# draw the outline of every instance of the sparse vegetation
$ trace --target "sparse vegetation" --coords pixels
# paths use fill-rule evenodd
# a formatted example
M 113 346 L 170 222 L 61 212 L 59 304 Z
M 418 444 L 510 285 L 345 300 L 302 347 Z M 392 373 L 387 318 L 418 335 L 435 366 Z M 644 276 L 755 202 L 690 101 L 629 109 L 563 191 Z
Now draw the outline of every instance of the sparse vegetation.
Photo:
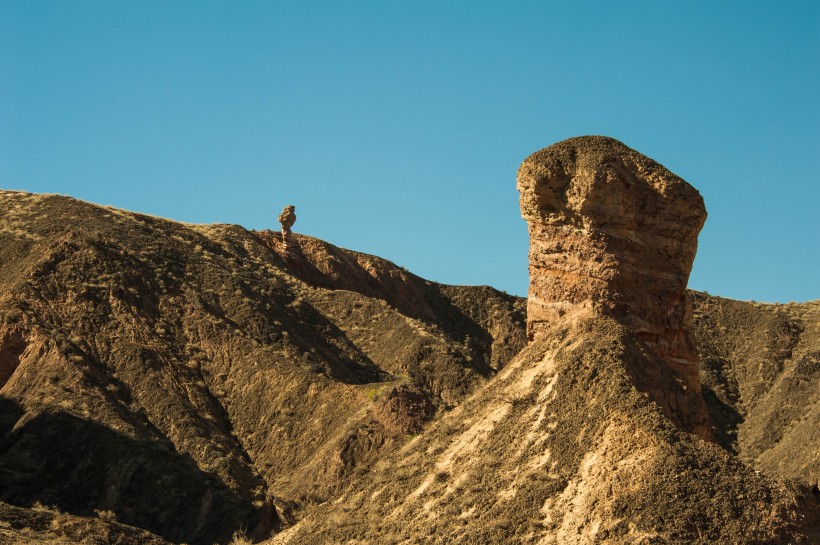
M 252 545 L 252 541 L 247 537 L 246 529 L 240 529 L 235 531 L 228 545 Z
M 96 515 L 99 519 L 107 521 L 116 521 L 117 517 L 115 513 L 111 510 L 98 510 L 94 510 Z

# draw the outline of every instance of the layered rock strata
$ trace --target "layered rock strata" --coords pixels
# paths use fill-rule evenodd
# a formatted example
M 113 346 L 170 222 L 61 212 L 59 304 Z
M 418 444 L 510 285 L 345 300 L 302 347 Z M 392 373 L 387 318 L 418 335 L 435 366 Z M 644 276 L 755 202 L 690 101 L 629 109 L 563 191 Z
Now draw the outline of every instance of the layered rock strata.
M 682 384 L 683 393 L 665 393 L 669 410 L 687 413 L 690 427 L 702 435 L 708 435 L 697 364 L 698 356 L 691 330 L 692 314 L 685 290 L 697 247 L 697 237 L 707 217 L 703 201 L 697 190 L 661 165 L 612 138 L 591 136 L 567 139 L 535 153 L 522 162 L 517 179 L 522 214 L 528 225 L 530 240 L 527 337 L 532 341 L 543 335 L 565 312 L 587 306 L 626 325 L 657 353 Z

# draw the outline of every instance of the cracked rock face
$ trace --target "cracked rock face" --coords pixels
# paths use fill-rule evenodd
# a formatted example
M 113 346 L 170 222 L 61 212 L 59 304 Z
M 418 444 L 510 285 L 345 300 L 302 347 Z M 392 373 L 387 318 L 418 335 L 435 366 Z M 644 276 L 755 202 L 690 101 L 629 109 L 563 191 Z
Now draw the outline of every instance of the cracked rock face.
M 697 237 L 706 219 L 704 203 L 697 190 L 658 163 L 611 138 L 596 135 L 565 140 L 535 153 L 522 162 L 517 179 L 522 215 L 527 222 L 530 236 L 528 314 L 528 336 L 531 341 L 542 335 L 549 326 L 570 310 L 586 306 L 598 313 L 612 316 L 634 331 L 640 339 L 653 348 L 693 393 L 700 397 L 700 384 L 697 367 L 698 356 L 691 330 L 691 306 L 686 298 L 686 287 L 697 247 Z

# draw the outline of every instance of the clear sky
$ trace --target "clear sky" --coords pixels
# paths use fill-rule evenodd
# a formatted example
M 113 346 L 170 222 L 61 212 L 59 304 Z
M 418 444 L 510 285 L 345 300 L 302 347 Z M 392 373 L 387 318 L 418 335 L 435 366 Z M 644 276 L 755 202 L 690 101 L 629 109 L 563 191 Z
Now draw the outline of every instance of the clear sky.
M 487 284 L 524 296 L 527 288 L 527 231 L 519 212 L 515 182 L 517 166 L 528 154 L 572 135 L 610 135 L 662 163 L 701 191 L 709 213 L 689 286 L 733 298 L 783 302 L 820 297 L 820 1 L 469 1 L 280 2 L 0 0 L 0 188 L 57 193 L 184 221 L 237 223 L 250 228 L 279 228 L 275 218 L 285 204 L 296 204 L 296 230 L 341 246 L 383 256 L 429 279 L 454 284 Z

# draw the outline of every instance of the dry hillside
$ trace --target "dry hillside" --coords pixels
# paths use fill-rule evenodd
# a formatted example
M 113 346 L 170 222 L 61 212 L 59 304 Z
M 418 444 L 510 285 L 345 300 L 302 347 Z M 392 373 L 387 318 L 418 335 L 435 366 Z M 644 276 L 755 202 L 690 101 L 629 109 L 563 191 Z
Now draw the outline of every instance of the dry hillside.
M 296 519 L 304 507 L 333 498 L 356 473 L 365 472 L 380 457 L 404 444 L 436 415 L 449 409 L 495 374 L 525 344 L 523 301 L 486 287 L 451 287 L 427 282 L 379 258 L 340 249 L 308 237 L 298 236 L 300 251 L 284 254 L 274 233 L 254 233 L 233 225 L 195 226 L 97 206 L 63 197 L 1 192 L 0 203 L 0 500 L 23 507 L 40 503 L 69 514 L 94 517 L 96 511 L 111 511 L 120 522 L 143 528 L 172 542 L 205 543 L 224 542 L 240 527 L 259 539 Z
M 0 190 L 0 544 L 225 544 L 240 530 L 254 541 L 274 544 L 507 543 L 559 544 L 820 543 L 820 302 L 778 305 L 734 301 L 684 290 L 703 211 L 680 242 L 668 242 L 680 205 L 656 215 L 655 234 L 641 234 L 639 208 L 657 197 L 648 190 L 636 205 L 626 198 L 611 200 L 630 211 L 630 224 L 600 219 L 599 185 L 627 176 L 622 187 L 635 187 L 643 173 L 678 184 L 658 165 L 627 151 L 624 164 L 603 155 L 581 158 L 587 148 L 620 153 L 625 146 L 610 139 L 585 139 L 536 154 L 526 174 L 536 198 L 528 221 L 546 253 L 533 250 L 536 321 L 527 340 L 527 301 L 487 287 L 446 286 L 425 280 L 385 260 L 294 233 L 286 245 L 279 232 L 254 232 L 235 225 L 191 225 L 54 196 Z M 577 162 L 598 209 L 563 197 Z M 647 254 L 654 262 L 644 270 L 640 265 Z M 657 320 L 670 307 L 668 324 Z M 674 256 L 672 266 L 657 256 Z
M 819 497 L 820 469 L 820 301 L 781 305 L 736 301 L 694 292 L 695 312 L 695 330 L 701 355 L 701 374 L 713 424 L 719 432 L 715 438 L 718 442 L 760 471 L 782 478 L 794 479 L 811 487 Z

